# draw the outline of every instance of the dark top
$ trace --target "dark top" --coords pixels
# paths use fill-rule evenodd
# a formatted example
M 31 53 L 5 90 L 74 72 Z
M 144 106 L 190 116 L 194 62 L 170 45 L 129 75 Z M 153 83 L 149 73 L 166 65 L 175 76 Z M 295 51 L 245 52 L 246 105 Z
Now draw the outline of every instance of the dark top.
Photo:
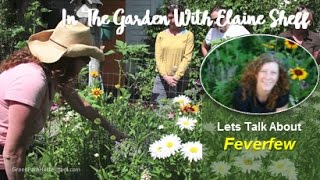
M 305 36 L 301 45 L 305 48 L 313 55 L 314 55 L 314 52 L 318 51 L 320 48 L 320 35 L 316 33 L 309 30 L 308 30 Z M 291 29 L 280 34 L 279 36 L 289 39 L 293 41 L 295 41 L 292 36 L 292 34 Z M 320 64 L 320 56 L 316 57 L 315 57 L 318 64 Z
M 234 93 L 234 99 L 233 104 L 235 109 L 243 112 L 258 113 L 264 113 L 275 112 L 276 110 L 276 108 L 280 108 L 288 104 L 289 100 L 289 92 L 285 94 L 282 96 L 278 97 L 276 104 L 274 109 L 267 109 L 266 104 L 259 101 L 260 100 L 256 97 L 252 97 L 252 95 L 248 96 L 247 97 L 245 100 L 242 100 L 242 93 L 243 89 L 241 88 L 237 88 L 237 89 Z M 257 99 L 256 100 L 256 104 L 255 105 L 254 100 L 253 98 Z

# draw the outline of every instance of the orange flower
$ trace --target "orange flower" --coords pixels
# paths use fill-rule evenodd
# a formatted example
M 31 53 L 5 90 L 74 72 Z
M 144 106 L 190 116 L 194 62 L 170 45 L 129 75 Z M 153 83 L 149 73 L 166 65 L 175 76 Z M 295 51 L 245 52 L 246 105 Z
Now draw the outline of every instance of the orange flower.
M 295 80 L 298 79 L 300 81 L 306 79 L 308 75 L 308 72 L 303 68 L 298 67 L 294 68 L 290 68 L 291 79 Z
M 103 91 L 99 88 L 94 88 L 91 90 L 91 94 L 96 98 L 99 98 L 103 93 Z
M 298 48 L 298 44 L 290 40 L 286 39 L 284 42 L 286 48 L 290 49 L 294 49 Z
M 93 71 L 89 74 L 94 78 L 97 78 L 99 76 L 99 72 L 95 71 Z
M 199 111 L 199 105 L 195 105 L 187 104 L 185 105 L 180 107 L 180 110 L 183 112 L 191 113 L 189 112 L 194 113 L 198 113 Z

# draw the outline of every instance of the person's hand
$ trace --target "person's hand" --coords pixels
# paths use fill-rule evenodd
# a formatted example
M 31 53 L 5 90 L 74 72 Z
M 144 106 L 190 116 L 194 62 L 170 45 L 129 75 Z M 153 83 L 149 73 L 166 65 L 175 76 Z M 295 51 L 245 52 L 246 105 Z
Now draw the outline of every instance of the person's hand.
M 174 87 L 176 86 L 178 81 L 176 79 L 175 80 L 173 76 L 164 75 L 166 76 L 163 77 L 166 82 L 167 82 L 169 86 Z
M 113 132 L 110 132 L 112 136 L 113 134 L 116 138 L 116 141 L 119 141 L 120 143 L 120 141 L 125 139 L 129 137 L 126 135 L 126 134 L 115 129 Z

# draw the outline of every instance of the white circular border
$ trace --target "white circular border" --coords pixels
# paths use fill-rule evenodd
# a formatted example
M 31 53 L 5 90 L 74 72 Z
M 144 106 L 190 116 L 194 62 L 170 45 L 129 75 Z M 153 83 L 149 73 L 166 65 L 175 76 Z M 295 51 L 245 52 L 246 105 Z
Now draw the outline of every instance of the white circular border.
M 231 38 L 220 44 L 212 48 L 208 53 L 201 64 L 200 71 L 200 79 L 201 85 L 204 90 L 209 97 L 215 102 L 221 106 L 232 111 L 237 112 L 242 114 L 251 115 L 260 115 L 264 116 L 267 115 L 271 115 L 280 113 L 285 112 L 300 105 L 301 104 L 305 101 L 313 94 L 317 87 L 319 83 L 319 67 L 314 57 L 313 56 L 307 49 L 293 41 L 289 39 L 282 37 L 274 35 L 266 34 L 247 34 L 249 35 L 244 35 L 236 37 Z M 304 49 L 312 58 L 318 70 L 317 77 L 316 85 L 314 87 L 311 93 L 305 98 L 300 102 L 294 106 L 291 107 L 285 110 L 277 112 L 259 113 L 253 113 L 241 111 L 228 107 L 214 99 L 206 90 L 202 82 L 202 76 L 201 78 L 203 64 L 204 64 L 208 56 L 216 49 L 228 42 L 231 41 L 245 37 L 249 37 L 247 36 L 270 36 L 275 37 L 280 39 L 289 40 L 294 43 L 298 45 L 299 47 Z

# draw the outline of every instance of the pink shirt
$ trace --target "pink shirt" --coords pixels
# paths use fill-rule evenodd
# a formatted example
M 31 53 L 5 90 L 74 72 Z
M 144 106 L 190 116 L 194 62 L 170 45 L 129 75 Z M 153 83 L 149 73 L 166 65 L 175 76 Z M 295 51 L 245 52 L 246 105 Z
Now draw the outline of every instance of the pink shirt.
M 34 127 L 32 133 L 29 137 L 26 138 L 27 144 L 31 145 L 32 137 L 33 135 L 40 132 L 44 125 L 46 119 L 50 110 L 51 103 L 49 97 L 48 86 L 45 73 L 42 68 L 38 65 L 34 63 L 25 63 L 16 66 L 0 74 L 0 145 L 4 146 L 6 139 L 7 132 L 8 128 L 8 100 L 19 102 L 33 107 L 38 110 L 34 120 L 33 121 Z M 4 157 L 0 156 L 0 169 L 4 169 L 3 158 Z

